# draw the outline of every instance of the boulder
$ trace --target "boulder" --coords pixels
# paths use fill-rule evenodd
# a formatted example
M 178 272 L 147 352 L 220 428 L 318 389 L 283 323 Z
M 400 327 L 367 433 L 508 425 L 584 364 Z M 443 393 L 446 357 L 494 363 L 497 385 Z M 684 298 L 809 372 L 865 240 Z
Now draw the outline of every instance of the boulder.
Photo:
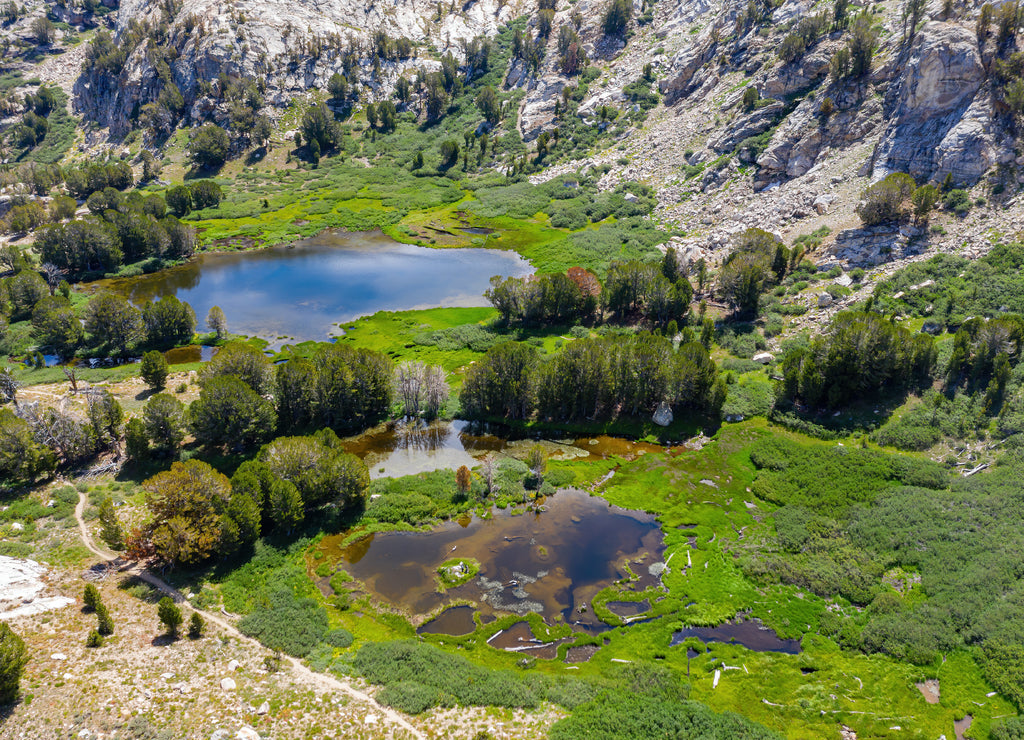
M 260 705 L 256 710 L 256 715 L 264 715 L 268 713 L 270 708 L 268 701 L 263 701 Z
M 670 406 L 668 403 L 663 401 L 658 406 L 652 417 L 653 422 L 661 426 L 668 426 L 673 422 L 674 416 Z
M 237 670 L 240 664 L 237 660 L 233 659 L 227 665 L 227 671 L 233 672 Z
M 764 365 L 772 362 L 776 359 L 773 354 L 768 352 L 761 352 L 753 355 L 752 360 L 757 363 Z
M 818 295 L 817 302 L 817 306 L 820 308 L 824 308 L 830 306 L 834 301 L 833 297 L 827 292 L 824 292 Z
M 235 740 L 261 740 L 260 734 L 250 726 L 245 725 L 237 731 L 235 735 Z
M 819 215 L 824 215 L 828 212 L 832 204 L 836 199 L 836 196 L 831 194 L 823 194 L 816 197 L 811 205 Z
M 227 691 L 234 691 L 237 687 L 236 682 L 231 678 L 227 677 L 220 680 L 220 686 L 222 690 Z

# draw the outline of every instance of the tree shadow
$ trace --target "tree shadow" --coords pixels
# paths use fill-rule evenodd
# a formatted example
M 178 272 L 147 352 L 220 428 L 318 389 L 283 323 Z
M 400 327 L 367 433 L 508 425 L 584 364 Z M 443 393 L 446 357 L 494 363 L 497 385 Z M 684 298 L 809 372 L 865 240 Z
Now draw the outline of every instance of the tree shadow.
M 269 148 L 265 145 L 258 148 L 251 150 L 247 155 L 244 161 L 246 166 L 252 166 L 263 160 L 269 152 Z
M 172 645 L 180 639 L 180 635 L 172 635 L 168 633 L 162 633 L 151 639 L 151 644 L 155 647 L 167 647 Z
M 160 392 L 159 390 L 152 388 L 147 388 L 135 395 L 135 400 L 140 401 L 145 401 L 154 395 Z
M 3 727 L 8 719 L 12 717 L 15 711 L 22 701 L 21 696 L 11 704 L 0 706 L 0 727 Z
M 222 169 L 223 165 L 216 167 L 206 167 L 197 165 L 193 165 L 183 176 L 183 181 L 207 179 L 217 177 Z

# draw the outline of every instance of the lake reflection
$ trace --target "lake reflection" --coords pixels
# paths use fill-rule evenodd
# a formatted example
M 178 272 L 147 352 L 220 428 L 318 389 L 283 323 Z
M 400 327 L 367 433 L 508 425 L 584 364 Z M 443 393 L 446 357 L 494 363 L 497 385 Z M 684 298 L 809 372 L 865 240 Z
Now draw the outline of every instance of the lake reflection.
M 380 233 L 327 232 L 294 244 L 253 251 L 204 254 L 188 264 L 144 276 L 99 282 L 95 285 L 118 293 L 138 304 L 172 294 L 192 305 L 201 326 L 210 307 L 217 304 L 225 311 L 231 332 L 260 336 L 268 339 L 321 340 L 338 331 L 334 325 L 382 310 L 396 311 L 432 307 L 488 305 L 483 296 L 492 275 L 521 276 L 531 273 L 530 265 L 513 252 L 482 249 L 434 249 L 400 244 Z

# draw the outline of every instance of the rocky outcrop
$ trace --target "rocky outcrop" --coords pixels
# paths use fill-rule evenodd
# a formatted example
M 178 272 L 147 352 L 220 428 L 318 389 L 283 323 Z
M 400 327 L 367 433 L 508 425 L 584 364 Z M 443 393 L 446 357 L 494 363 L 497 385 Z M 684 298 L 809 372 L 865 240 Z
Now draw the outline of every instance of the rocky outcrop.
M 826 150 L 843 148 L 862 142 L 880 123 L 882 108 L 878 100 L 864 96 L 864 91 L 855 86 L 846 84 L 823 90 L 817 97 L 804 99 L 779 127 L 768 146 L 756 162 L 760 167 L 754 187 L 764 187 L 774 182 L 802 176 L 811 169 Z M 835 110 L 826 116 L 822 110 L 822 101 L 827 98 L 832 101 Z
M 957 185 L 974 185 L 990 167 L 999 162 L 1013 160 L 1012 143 L 1001 136 L 987 85 L 986 75 L 973 29 L 951 23 L 929 22 L 918 33 L 904 68 L 887 96 L 886 105 L 887 124 L 873 158 L 873 175 L 877 178 L 894 171 L 908 172 L 920 181 L 943 180 L 950 173 Z
M 903 259 L 919 252 L 924 247 L 917 240 L 922 234 L 921 230 L 910 226 L 883 225 L 872 227 L 846 230 L 839 233 L 830 251 L 834 257 L 852 267 L 871 267 L 895 260 Z
M 665 96 L 666 105 L 673 105 L 701 86 L 705 80 L 708 72 L 707 65 L 714 58 L 718 45 L 709 37 L 689 47 L 672 61 L 670 72 L 672 76 L 659 83 L 660 92 Z M 706 74 L 697 74 L 703 70 Z
M 762 96 L 780 99 L 814 87 L 828 75 L 830 61 L 836 50 L 841 44 L 837 40 L 820 42 L 813 48 L 809 50 L 799 59 L 791 63 L 777 65 L 764 74 L 764 79 L 758 85 Z
M 773 101 L 768 104 L 753 111 L 737 120 L 730 128 L 724 129 L 717 135 L 711 138 L 708 143 L 708 148 L 719 153 L 730 152 L 746 139 L 758 136 L 768 131 L 781 118 L 785 105 L 779 101 Z
M 198 83 L 215 81 L 219 75 L 265 80 L 270 104 L 286 105 L 291 98 L 312 88 L 323 89 L 331 75 L 342 70 L 342 52 L 349 46 L 360 50 L 363 63 L 355 74 L 378 97 L 390 96 L 399 72 L 408 66 L 421 66 L 415 56 L 409 60 L 384 63 L 379 75 L 366 58 L 375 31 L 384 31 L 391 38 L 406 38 L 461 58 L 468 42 L 479 35 L 492 36 L 534 4 L 524 0 L 473 0 L 455 5 L 456 11 L 439 14 L 436 0 L 401 0 L 322 3 L 315 0 L 240 0 L 229 8 L 214 0 L 184 0 L 169 29 L 167 45 L 173 50 L 169 64 L 172 78 L 190 108 L 198 96 Z M 162 86 L 145 41 L 132 51 L 121 74 L 113 79 L 101 74 L 84 74 L 75 86 L 76 109 L 118 134 L 124 132 L 131 113 L 156 97 Z M 123 41 L 130 22 L 150 22 L 155 26 L 161 19 L 163 4 L 152 0 L 123 0 L 114 37 Z

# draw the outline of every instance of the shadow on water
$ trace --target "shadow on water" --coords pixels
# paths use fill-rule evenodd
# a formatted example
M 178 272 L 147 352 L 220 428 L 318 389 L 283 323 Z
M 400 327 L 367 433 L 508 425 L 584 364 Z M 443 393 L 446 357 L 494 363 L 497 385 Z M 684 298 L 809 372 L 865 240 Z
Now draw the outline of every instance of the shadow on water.
M 687 627 L 673 633 L 670 646 L 680 645 L 686 638 L 695 637 L 704 642 L 721 642 L 738 644 L 757 652 L 780 652 L 790 654 L 798 654 L 801 650 L 800 641 L 795 639 L 781 639 L 772 629 L 765 627 L 756 621 L 745 620 L 738 623 L 729 623 L 713 627 Z
M 545 500 L 545 511 L 520 514 L 498 510 L 489 520 L 473 516 L 468 522 L 448 522 L 428 532 L 392 532 L 371 534 L 344 548 L 337 549 L 344 535 L 324 539 L 325 554 L 362 582 L 371 595 L 417 614 L 431 613 L 454 601 L 474 603 L 482 614 L 536 612 L 546 619 L 556 618 L 594 630 L 603 627 L 590 609 L 580 612 L 599 590 L 626 576 L 625 563 L 640 577 L 632 586 L 639 591 L 658 582 L 648 571 L 650 565 L 661 561 L 664 550 L 663 536 L 653 515 L 613 508 L 602 499 L 568 488 Z M 477 578 L 439 594 L 435 577 L 438 566 L 453 557 L 473 558 L 482 565 Z

